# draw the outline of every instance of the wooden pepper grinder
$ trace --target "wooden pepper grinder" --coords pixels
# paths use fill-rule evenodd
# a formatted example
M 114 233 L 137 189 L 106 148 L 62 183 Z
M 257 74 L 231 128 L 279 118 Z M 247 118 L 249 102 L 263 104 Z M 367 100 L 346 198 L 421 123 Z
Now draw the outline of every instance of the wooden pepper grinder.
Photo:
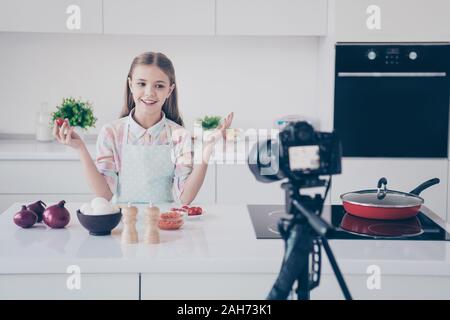
M 160 243 L 160 238 L 158 224 L 160 215 L 160 211 L 158 207 L 154 206 L 150 203 L 149 202 L 149 206 L 145 209 L 145 222 L 146 226 L 144 239 L 144 243 L 151 244 L 156 244 Z
M 136 225 L 138 209 L 134 206 L 131 206 L 131 203 L 128 203 L 128 206 L 122 207 L 122 211 L 123 217 L 122 219 L 123 223 L 123 229 L 122 233 L 121 240 L 123 244 L 131 244 L 138 243 L 138 234 L 136 229 Z

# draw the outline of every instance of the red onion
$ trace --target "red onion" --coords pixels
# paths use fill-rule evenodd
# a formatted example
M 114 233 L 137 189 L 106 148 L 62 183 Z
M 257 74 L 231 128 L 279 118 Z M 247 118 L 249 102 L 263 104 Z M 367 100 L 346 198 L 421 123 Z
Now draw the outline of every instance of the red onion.
M 43 220 L 49 227 L 54 228 L 63 228 L 69 223 L 70 219 L 70 214 L 68 210 L 64 207 L 65 201 L 63 200 L 58 203 L 58 204 L 50 206 L 46 208 L 43 214 Z
M 38 219 L 36 214 L 32 211 L 27 209 L 25 205 L 22 205 L 21 211 L 17 212 L 14 217 L 14 223 L 19 226 L 23 228 L 29 228 L 35 224 L 37 220 Z
M 43 212 L 45 211 L 45 207 L 46 205 L 43 201 L 39 200 L 27 206 L 27 209 L 33 211 L 37 216 L 37 222 L 40 223 L 43 219 Z

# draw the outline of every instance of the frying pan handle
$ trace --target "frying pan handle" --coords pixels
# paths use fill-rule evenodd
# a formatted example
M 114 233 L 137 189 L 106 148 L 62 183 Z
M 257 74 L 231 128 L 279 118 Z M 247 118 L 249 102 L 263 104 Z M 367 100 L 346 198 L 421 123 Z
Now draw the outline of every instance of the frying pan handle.
M 387 183 L 387 179 L 384 177 L 383 177 L 379 179 L 377 186 L 377 198 L 380 200 L 384 199 L 386 195 L 387 192 L 386 187 Z M 380 188 L 384 187 L 383 188 L 383 189 Z
M 383 178 L 380 178 L 378 182 L 377 187 L 379 190 L 382 186 L 382 185 L 386 186 L 387 184 L 387 179 L 385 177 L 381 177 Z
M 433 178 L 421 184 L 411 191 L 410 192 L 411 194 L 418 195 L 424 190 L 440 182 L 440 179 L 438 178 Z

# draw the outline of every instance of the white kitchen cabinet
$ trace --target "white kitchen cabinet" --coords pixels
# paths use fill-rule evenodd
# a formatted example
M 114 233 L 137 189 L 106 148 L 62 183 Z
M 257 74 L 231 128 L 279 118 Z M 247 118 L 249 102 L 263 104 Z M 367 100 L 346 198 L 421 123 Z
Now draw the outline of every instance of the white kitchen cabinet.
M 327 0 L 266 0 L 262 1 L 258 0 L 217 0 L 216 20 L 216 35 L 278 35 L 301 36 L 324 36 L 327 32 Z
M 446 0 L 398 0 L 394 1 L 388 0 L 333 0 L 335 3 L 335 31 L 336 41 L 362 42 L 381 41 L 450 41 L 450 21 L 449 17 L 450 7 L 450 1 Z M 379 26 L 374 19 L 377 14 L 379 17 Z
M 177 273 L 173 274 L 142 273 L 141 278 L 141 284 L 139 292 L 139 274 L 81 274 L 80 289 L 68 289 L 66 282 L 71 274 L 7 274 L 0 275 L 0 300 L 20 299 L 24 300 L 33 299 L 46 300 L 61 299 L 65 300 L 72 299 L 119 299 L 132 300 L 141 298 L 145 300 L 156 299 L 166 300 L 191 299 L 197 300 L 213 299 L 263 300 L 269 292 L 276 278 L 277 274 L 182 274 Z
M 438 276 L 427 276 L 419 275 L 415 276 L 389 275 L 385 275 L 381 273 L 380 284 L 380 288 L 368 288 L 367 283 L 369 275 L 344 275 L 345 280 L 353 299 L 358 300 L 430 300 L 434 299 L 441 300 L 445 300 L 450 299 L 450 277 Z M 326 274 L 321 276 L 320 286 L 311 292 L 311 299 L 318 300 L 325 300 L 345 299 L 334 275 L 330 274 Z
M 102 33 L 102 0 L 41 0 L 37 1 L 33 0 L 2 0 L 0 14 L 0 31 L 15 32 L 37 32 L 72 33 Z
M 284 199 L 285 195 L 284 191 L 281 187 L 281 182 L 263 183 L 256 180 L 246 164 L 217 164 L 217 204 L 284 204 Z
M 4 274 L 0 275 L 0 299 L 5 300 L 15 299 L 26 300 L 30 299 L 45 300 L 90 299 L 101 300 L 105 299 L 124 300 L 128 300 L 139 299 L 139 274 L 80 274 L 80 289 L 72 288 L 71 290 L 67 285 L 68 278 L 74 274 Z
M 51 201 L 58 201 L 60 200 L 84 202 L 92 199 L 93 195 L 89 187 L 80 161 L 76 160 L 3 160 L 0 163 L 0 175 L 2 179 L 0 186 L 0 212 L 8 208 L 11 203 L 18 202 L 43 199 L 48 199 Z M 194 201 L 203 204 L 211 204 L 215 202 L 215 167 L 213 163 L 209 167 L 202 187 Z
M 216 188 L 217 192 L 217 204 L 285 204 L 285 191 L 281 186 L 282 182 L 287 182 L 287 180 L 264 183 L 256 180 L 245 161 L 236 161 L 233 163 L 224 164 L 227 162 L 223 160 L 222 164 L 217 164 L 216 170 L 217 170 Z M 323 196 L 325 189 L 323 186 L 316 188 L 301 189 L 301 195 L 308 195 L 314 197 L 315 193 Z M 325 204 L 331 204 L 329 194 L 325 200 Z
M 82 166 L 80 161 L 49 161 L 15 160 L 0 161 L 0 175 L 2 179 L 0 186 L 0 194 L 21 194 L 32 193 L 67 194 L 71 193 L 86 194 L 90 193 L 89 187 L 86 180 Z
M 148 0 L 103 0 L 104 34 L 134 34 L 157 35 L 214 35 L 214 22 L 215 2 L 212 0 L 168 0 L 164 1 Z
M 217 165 L 217 204 L 285 204 L 285 191 L 281 187 L 281 181 L 269 183 L 264 183 L 257 181 L 250 171 L 247 165 L 237 164 L 232 165 Z M 301 194 L 313 196 L 317 193 L 323 196 L 324 188 L 301 189 Z M 328 196 L 325 201 L 326 205 L 330 203 L 330 197 Z
M 250 273 L 246 274 L 218 273 L 205 274 L 185 273 L 166 274 L 143 273 L 141 279 L 141 298 L 145 300 L 153 299 L 194 300 L 203 300 L 207 299 L 214 300 L 234 300 L 263 300 L 269 292 L 276 278 L 277 274 L 258 274 Z
M 340 195 L 343 193 L 357 190 L 370 189 L 376 188 L 379 178 L 386 177 L 388 182 L 387 187 L 389 189 L 409 192 L 423 182 L 436 177 L 440 179 L 440 183 L 429 188 L 423 191 L 420 195 L 425 201 L 425 205 L 437 214 L 444 220 L 446 219 L 447 205 L 448 159 L 396 159 L 374 158 L 343 158 L 342 163 L 342 174 L 333 176 L 333 183 L 331 187 L 331 200 L 333 204 L 341 204 Z
M 208 165 L 206 176 L 203 183 L 201 188 L 199 192 L 194 200 L 194 203 L 203 204 L 214 204 L 216 195 L 216 166 L 213 164 Z

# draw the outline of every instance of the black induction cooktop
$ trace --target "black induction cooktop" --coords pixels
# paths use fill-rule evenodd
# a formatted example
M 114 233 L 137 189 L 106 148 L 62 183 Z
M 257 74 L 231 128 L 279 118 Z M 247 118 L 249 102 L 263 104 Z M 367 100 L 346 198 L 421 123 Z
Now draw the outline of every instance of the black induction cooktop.
M 398 240 L 421 240 L 444 241 L 450 241 L 450 234 L 428 217 L 425 210 L 422 211 L 415 217 L 403 220 L 382 220 L 366 219 L 354 216 L 346 212 L 341 205 L 334 205 L 330 206 L 324 206 L 322 218 L 335 228 L 329 234 L 327 239 L 355 239 L 364 240 L 375 239 Z M 282 205 L 247 205 L 250 216 L 257 239 L 281 239 L 277 225 L 280 218 L 288 218 L 293 216 L 285 213 L 285 207 Z

